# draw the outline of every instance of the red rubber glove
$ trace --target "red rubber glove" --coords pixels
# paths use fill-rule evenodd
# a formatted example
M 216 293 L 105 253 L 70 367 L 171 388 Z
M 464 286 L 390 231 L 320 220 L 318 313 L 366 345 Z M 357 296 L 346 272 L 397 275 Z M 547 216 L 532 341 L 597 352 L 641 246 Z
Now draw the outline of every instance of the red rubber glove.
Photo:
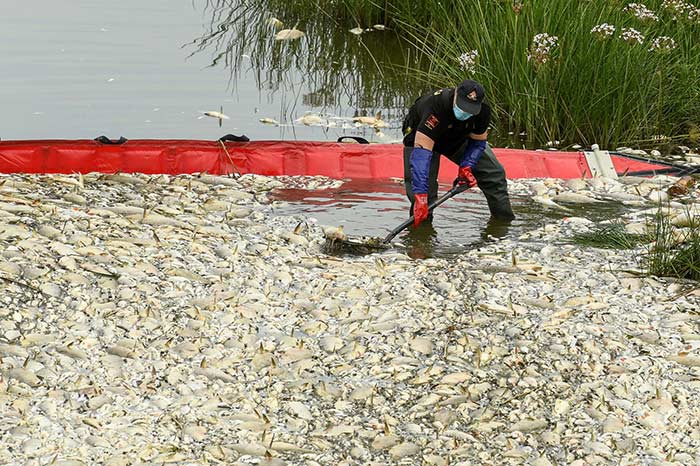
M 474 176 L 470 167 L 466 166 L 459 168 L 458 175 L 453 184 L 453 186 L 467 184 L 469 188 L 477 186 L 477 182 Z
M 426 219 L 428 215 L 427 193 L 421 194 L 415 194 L 415 198 L 413 211 L 414 219 L 414 227 L 418 227 L 420 223 Z

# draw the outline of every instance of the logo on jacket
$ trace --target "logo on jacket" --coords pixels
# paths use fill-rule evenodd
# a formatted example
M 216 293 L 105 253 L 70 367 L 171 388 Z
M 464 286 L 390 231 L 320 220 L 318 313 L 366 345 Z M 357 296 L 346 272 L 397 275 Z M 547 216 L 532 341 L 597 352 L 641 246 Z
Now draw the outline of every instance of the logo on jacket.
M 437 117 L 433 114 L 431 114 L 428 118 L 425 124 L 427 128 L 431 129 L 432 131 L 439 123 L 439 121 Z

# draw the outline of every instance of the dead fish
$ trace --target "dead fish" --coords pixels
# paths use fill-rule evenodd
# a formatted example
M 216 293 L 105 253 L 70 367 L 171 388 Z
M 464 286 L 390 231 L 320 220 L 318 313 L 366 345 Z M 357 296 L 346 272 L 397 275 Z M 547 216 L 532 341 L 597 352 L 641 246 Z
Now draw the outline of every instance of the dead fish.
M 346 241 L 348 237 L 343 230 L 343 225 L 336 227 L 331 226 L 324 228 L 324 235 L 327 239 L 334 240 Z
M 671 196 L 680 196 L 688 194 L 695 184 L 695 179 L 690 176 L 684 176 L 677 181 L 671 186 L 668 189 L 667 193 Z
M 12 378 L 19 381 L 24 383 L 32 387 L 36 387 L 40 384 L 40 380 L 34 372 L 22 367 L 14 368 L 7 372 L 7 377 Z
M 260 123 L 272 125 L 279 126 L 280 123 L 276 120 L 275 119 L 264 117 L 266 118 L 260 118 L 259 121 Z
M 194 372 L 195 374 L 204 376 L 210 380 L 214 381 L 219 380 L 228 383 L 234 383 L 238 380 L 221 370 L 216 368 L 204 367 L 199 367 L 195 368 Z
M 548 208 L 557 209 L 567 211 L 571 210 L 558 204 L 546 195 L 537 195 L 532 197 L 532 200 Z
M 280 20 L 274 17 L 273 17 L 269 19 L 269 25 L 274 27 L 274 28 L 279 30 L 280 29 L 283 27 L 283 22 Z
M 387 123 L 381 118 L 381 112 L 377 112 L 374 117 L 362 116 L 358 116 L 353 118 L 353 120 L 356 124 L 372 126 L 376 129 L 379 128 L 386 127 Z
M 700 367 L 700 356 L 693 355 L 683 352 L 676 355 L 668 356 L 667 359 L 678 363 L 685 366 L 692 367 Z
M 304 37 L 305 33 L 297 29 L 293 28 L 291 29 L 284 29 L 279 31 L 275 36 L 275 40 L 281 41 L 282 40 L 295 40 Z
M 313 114 L 306 114 L 296 120 L 295 121 L 295 122 L 303 124 L 307 126 L 309 126 L 320 125 L 322 121 L 321 117 L 317 115 Z
M 224 119 L 229 120 L 229 116 L 225 115 L 223 112 L 223 107 L 220 107 L 220 111 L 202 111 L 203 116 L 209 116 L 207 117 L 217 118 L 219 121 L 219 126 L 221 127 Z
M 87 353 L 79 348 L 75 347 L 72 342 L 64 346 L 57 347 L 56 350 L 60 353 L 70 357 L 74 359 L 80 360 L 84 360 L 88 359 Z
M 603 201 L 589 197 L 583 194 L 570 192 L 563 192 L 552 197 L 553 200 L 559 202 L 571 203 L 582 204 L 586 204 L 599 203 Z
M 364 29 L 360 27 L 356 27 L 356 28 L 351 29 L 348 31 L 355 35 L 361 35 L 364 31 Z

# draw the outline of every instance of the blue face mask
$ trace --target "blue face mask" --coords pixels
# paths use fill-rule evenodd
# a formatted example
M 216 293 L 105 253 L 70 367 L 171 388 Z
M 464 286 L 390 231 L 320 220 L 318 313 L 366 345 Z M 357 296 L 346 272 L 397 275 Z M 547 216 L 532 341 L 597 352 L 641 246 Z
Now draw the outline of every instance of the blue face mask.
M 455 104 L 453 107 L 453 111 L 456 119 L 462 121 L 464 121 L 468 119 L 472 116 L 474 116 L 470 113 L 466 112 L 461 109 Z

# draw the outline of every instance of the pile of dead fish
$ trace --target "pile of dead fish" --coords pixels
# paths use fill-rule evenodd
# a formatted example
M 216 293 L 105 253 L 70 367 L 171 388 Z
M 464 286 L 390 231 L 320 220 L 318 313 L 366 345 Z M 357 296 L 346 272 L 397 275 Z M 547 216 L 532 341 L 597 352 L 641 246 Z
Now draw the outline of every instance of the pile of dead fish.
M 252 177 L 93 175 L 0 176 L 0 464 L 53 465 L 217 464 L 300 465 L 403 464 L 452 465 L 505 464 L 694 464 L 700 460 L 700 296 L 692 284 L 638 276 L 630 254 L 582 248 L 556 239 L 590 227 L 591 221 L 576 215 L 553 221 L 520 237 L 495 241 L 452 260 L 432 259 L 416 261 L 397 251 L 351 258 L 322 255 L 323 229 L 301 217 L 275 217 L 264 193 L 290 180 Z M 640 202 L 639 211 L 678 180 L 637 180 L 634 195 L 623 181 L 594 181 L 575 186 L 551 179 L 511 184 L 515 193 L 529 193 L 567 209 L 573 200 L 556 197 L 566 192 L 599 201 L 615 196 L 620 202 Z

